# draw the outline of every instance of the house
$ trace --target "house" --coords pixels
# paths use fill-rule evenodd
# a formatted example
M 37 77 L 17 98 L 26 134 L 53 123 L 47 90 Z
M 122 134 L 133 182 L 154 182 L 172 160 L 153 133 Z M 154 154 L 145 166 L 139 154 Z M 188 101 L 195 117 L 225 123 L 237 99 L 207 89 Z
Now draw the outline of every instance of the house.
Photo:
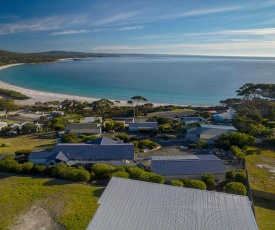
M 139 230 L 143 229 L 150 230 L 181 230 L 185 229 L 208 230 L 235 230 L 239 229 L 246 230 L 256 230 L 258 229 L 250 202 L 247 196 L 243 196 L 217 192 L 173 186 L 128 179 L 113 177 L 109 183 L 98 201 L 99 207 L 88 225 L 87 230 L 129 230 Z
M 187 125 L 191 123 L 201 122 L 205 123 L 209 122 L 207 120 L 199 116 L 193 116 L 191 117 L 181 117 L 177 120 L 179 120 L 179 122 L 183 122 Z
M 68 124 L 65 129 L 65 133 L 74 133 L 78 135 L 84 134 L 87 135 L 97 135 L 101 134 L 101 126 L 100 124 L 92 123 L 71 123 L 73 124 Z
M 226 168 L 222 162 L 219 158 L 211 154 L 205 154 L 201 155 L 188 155 L 166 156 L 151 156 L 150 159 L 151 172 L 164 176 L 166 182 L 173 180 L 178 180 L 184 178 L 184 177 L 192 179 L 201 179 L 202 174 L 209 173 L 213 174 L 216 181 L 222 180 L 225 178 Z
M 193 126 L 187 127 L 187 133 L 186 137 L 187 141 L 198 143 L 199 139 L 207 141 L 208 144 L 213 145 L 215 140 L 222 134 L 227 134 L 231 132 L 236 132 L 237 130 L 236 128 L 232 126 L 220 125 L 211 125 L 201 124 L 200 127 L 191 127 Z
M 225 123 L 229 123 L 232 119 L 233 118 L 232 114 L 228 113 L 229 112 L 226 112 L 218 114 L 212 116 L 212 119 L 217 122 Z
M 134 148 L 133 144 L 129 143 L 123 143 L 115 141 L 105 137 L 102 137 L 88 143 L 60 143 L 56 145 L 52 151 L 34 151 L 29 155 L 28 160 L 36 164 L 43 164 L 47 165 L 61 163 L 59 162 L 64 162 L 69 165 L 73 165 L 77 163 L 85 164 L 86 163 L 96 163 L 104 161 L 107 163 L 109 161 L 117 161 L 130 160 L 134 159 Z
M 126 117 L 112 117 L 112 120 L 115 121 L 124 122 L 124 124 L 129 124 L 130 122 L 134 122 L 134 118 Z
M 93 123 L 97 121 L 100 121 L 98 122 L 102 123 L 102 117 L 85 117 L 84 120 L 80 121 L 80 123 Z
M 129 131 L 133 131 L 146 130 L 157 130 L 158 128 L 158 123 L 156 122 L 130 122 L 129 125 Z

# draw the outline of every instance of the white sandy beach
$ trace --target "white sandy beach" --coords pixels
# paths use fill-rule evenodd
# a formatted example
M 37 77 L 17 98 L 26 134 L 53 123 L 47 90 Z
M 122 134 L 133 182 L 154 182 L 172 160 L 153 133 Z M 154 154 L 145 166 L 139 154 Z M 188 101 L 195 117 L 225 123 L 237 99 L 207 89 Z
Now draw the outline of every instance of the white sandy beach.
M 90 103 L 94 101 L 101 99 L 99 98 L 94 98 L 78 96 L 62 94 L 51 93 L 40 91 L 23 88 L 8 84 L 1 81 L 0 82 L 0 88 L 17 91 L 30 97 L 31 97 L 31 99 L 23 100 L 15 100 L 15 103 L 19 105 L 34 105 L 35 102 L 59 101 L 63 101 L 67 99 L 71 100 L 86 101 Z M 18 65 L 23 65 L 21 64 L 9 64 L 11 65 L 0 66 L 0 71 L 3 69 Z M 120 105 L 127 105 L 127 101 L 121 101 Z M 158 104 L 153 103 L 156 105 Z

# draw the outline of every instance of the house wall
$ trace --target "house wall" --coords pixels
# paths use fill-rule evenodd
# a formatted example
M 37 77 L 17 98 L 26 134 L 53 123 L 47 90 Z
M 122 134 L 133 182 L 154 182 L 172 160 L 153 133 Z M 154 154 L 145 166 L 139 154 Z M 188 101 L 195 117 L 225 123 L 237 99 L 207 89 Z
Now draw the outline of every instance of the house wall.
M 176 175 L 164 176 L 165 182 L 170 182 L 172 180 L 179 180 L 183 178 L 187 178 L 192 179 L 201 180 L 201 176 L 203 175 L 187 175 L 184 174 L 180 175 Z M 217 181 L 224 180 L 225 178 L 225 173 L 221 174 L 214 174 L 214 179 Z
M 129 127 L 129 131 L 138 131 L 138 127 Z
M 193 142 L 198 143 L 199 139 L 200 139 L 198 135 L 199 134 L 187 134 L 186 136 L 186 140 L 189 141 Z

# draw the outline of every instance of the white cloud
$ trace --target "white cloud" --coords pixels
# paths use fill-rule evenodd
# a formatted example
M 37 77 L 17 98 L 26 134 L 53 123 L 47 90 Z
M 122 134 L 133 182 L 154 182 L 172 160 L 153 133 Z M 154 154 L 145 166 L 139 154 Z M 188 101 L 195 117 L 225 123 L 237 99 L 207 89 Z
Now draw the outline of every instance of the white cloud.
M 81 34 L 91 32 L 88 30 L 81 29 L 83 30 L 69 30 L 57 32 L 50 33 L 50 35 L 54 36 L 59 35 L 66 35 L 77 34 Z
M 128 27 L 122 27 L 117 29 L 118 31 L 122 31 L 137 30 L 142 29 L 145 27 L 143 26 L 130 26 Z

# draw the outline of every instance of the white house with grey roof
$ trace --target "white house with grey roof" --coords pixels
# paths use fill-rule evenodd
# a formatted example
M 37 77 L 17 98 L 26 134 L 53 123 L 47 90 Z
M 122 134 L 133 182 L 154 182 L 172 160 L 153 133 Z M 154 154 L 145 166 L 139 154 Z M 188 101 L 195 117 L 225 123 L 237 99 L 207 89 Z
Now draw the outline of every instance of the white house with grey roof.
M 257 230 L 258 228 L 253 213 L 250 202 L 247 196 L 243 196 L 224 193 L 201 190 L 154 183 L 113 177 L 109 183 L 98 201 L 99 207 L 89 224 L 86 230 L 184 230 Z
M 222 162 L 219 158 L 211 154 L 204 154 L 202 155 L 188 155 L 166 156 L 150 156 L 150 162 L 151 172 L 159 174 L 164 176 L 166 182 L 173 180 L 178 180 L 183 178 L 196 179 L 201 179 L 202 174 L 209 173 L 213 174 L 216 181 L 222 180 L 225 178 L 226 168 Z
M 133 131 L 146 130 L 157 130 L 158 128 L 158 123 L 156 122 L 129 122 L 129 131 Z
M 237 132 L 237 129 L 233 126 L 227 125 L 229 126 L 223 125 L 215 125 L 201 124 L 200 127 L 196 127 L 192 126 L 187 127 L 187 132 L 186 139 L 189 141 L 197 143 L 200 139 L 203 140 L 207 141 L 207 143 L 213 145 L 215 140 L 222 134 L 228 134 L 231 132 Z
M 132 143 L 123 143 L 112 140 L 105 137 L 102 137 L 88 143 L 61 143 L 56 145 L 52 151 L 47 151 L 43 150 L 41 151 L 34 151 L 28 156 L 28 160 L 36 164 L 42 164 L 46 165 L 55 164 L 62 162 L 69 164 L 67 165 L 82 164 L 90 164 L 94 163 L 103 162 L 108 164 L 108 161 L 112 162 L 112 166 L 116 160 L 119 164 L 123 161 L 130 160 L 134 159 L 134 147 Z

